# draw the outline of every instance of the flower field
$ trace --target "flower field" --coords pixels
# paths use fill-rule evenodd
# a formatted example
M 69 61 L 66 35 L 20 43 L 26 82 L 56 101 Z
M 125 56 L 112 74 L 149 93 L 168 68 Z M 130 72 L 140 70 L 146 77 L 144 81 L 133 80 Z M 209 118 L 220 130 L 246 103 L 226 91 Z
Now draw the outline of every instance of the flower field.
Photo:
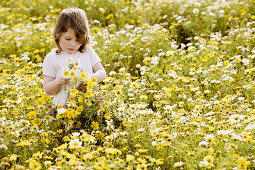
M 22 170 L 27 169 L 90 169 L 255 169 L 255 164 L 255 7 L 255 1 L 251 0 L 107 0 L 60 0 L 56 1 L 16 0 L 1 0 L 0 9 L 0 163 L 0 169 Z M 89 21 L 92 39 L 90 44 L 100 57 L 107 73 L 107 78 L 98 85 L 103 101 L 97 102 L 98 91 L 92 88 L 97 82 L 93 79 L 86 79 L 86 75 L 81 76 L 87 83 L 85 94 L 75 89 L 71 90 L 68 105 L 55 108 L 52 104 L 53 97 L 46 95 L 43 89 L 42 63 L 45 57 L 55 46 L 52 33 L 56 21 L 61 10 L 70 7 L 79 7 L 86 11 Z

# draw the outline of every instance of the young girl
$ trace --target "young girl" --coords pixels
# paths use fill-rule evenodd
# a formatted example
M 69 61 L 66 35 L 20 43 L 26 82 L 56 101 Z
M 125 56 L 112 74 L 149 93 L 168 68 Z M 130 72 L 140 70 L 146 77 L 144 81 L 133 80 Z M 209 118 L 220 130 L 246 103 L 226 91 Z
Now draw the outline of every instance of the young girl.
M 44 60 L 43 65 L 43 84 L 45 92 L 49 95 L 55 95 L 53 100 L 53 104 L 57 106 L 62 105 L 66 105 L 68 100 L 68 94 L 70 90 L 69 82 L 69 78 L 64 78 L 63 73 L 63 68 L 68 66 L 67 58 L 72 58 L 73 62 L 75 63 L 79 61 L 81 69 L 81 72 L 85 72 L 88 76 L 88 78 L 96 78 L 100 82 L 106 78 L 106 74 L 105 70 L 101 64 L 101 60 L 95 52 L 92 47 L 89 46 L 89 40 L 90 32 L 87 19 L 86 14 L 82 9 L 76 8 L 69 8 L 61 11 L 58 19 L 54 29 L 54 38 L 57 48 L 47 54 Z

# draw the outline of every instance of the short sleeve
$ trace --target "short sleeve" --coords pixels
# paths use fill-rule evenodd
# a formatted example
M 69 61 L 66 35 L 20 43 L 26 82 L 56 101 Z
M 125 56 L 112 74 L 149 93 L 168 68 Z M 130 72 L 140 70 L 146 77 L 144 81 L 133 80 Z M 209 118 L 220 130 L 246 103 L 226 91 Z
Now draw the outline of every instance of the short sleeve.
M 48 54 L 47 56 L 46 54 L 46 56 L 43 63 L 43 75 L 54 77 L 56 77 L 56 69 L 54 65 L 53 58 L 53 56 Z
M 96 63 L 101 62 L 101 59 L 100 58 L 96 53 L 92 47 L 89 47 L 91 62 L 92 68 Z

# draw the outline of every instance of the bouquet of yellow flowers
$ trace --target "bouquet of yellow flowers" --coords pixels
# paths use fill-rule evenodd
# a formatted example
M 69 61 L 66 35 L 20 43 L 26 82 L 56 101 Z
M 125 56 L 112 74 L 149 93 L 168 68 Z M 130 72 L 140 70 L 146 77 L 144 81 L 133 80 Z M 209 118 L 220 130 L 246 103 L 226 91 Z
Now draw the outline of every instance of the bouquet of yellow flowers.
M 104 125 L 103 120 L 104 116 L 103 114 L 104 108 L 102 108 L 102 97 L 99 90 L 97 86 L 97 78 L 89 78 L 86 73 L 81 71 L 79 62 L 73 63 L 71 58 L 66 60 L 69 62 L 67 67 L 63 68 L 63 76 L 66 78 L 70 78 L 70 84 L 66 85 L 66 90 L 68 90 L 68 100 L 67 105 L 63 106 L 63 105 L 57 107 L 55 113 L 56 111 L 56 119 L 60 120 L 62 121 L 61 128 L 66 130 L 63 135 L 67 136 L 70 132 L 82 130 L 81 129 L 89 131 L 94 130 L 98 130 L 103 129 Z

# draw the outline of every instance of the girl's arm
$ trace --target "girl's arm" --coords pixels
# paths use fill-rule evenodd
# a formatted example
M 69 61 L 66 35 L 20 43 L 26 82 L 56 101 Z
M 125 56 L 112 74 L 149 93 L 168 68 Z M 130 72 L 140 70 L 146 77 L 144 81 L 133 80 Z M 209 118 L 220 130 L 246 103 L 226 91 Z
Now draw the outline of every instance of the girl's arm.
M 104 80 L 105 80 L 106 76 L 106 72 L 104 68 L 100 62 L 97 63 L 92 67 L 94 74 L 92 74 L 91 73 L 90 78 L 97 78 L 98 82 L 98 83 Z
M 43 78 L 43 84 L 45 93 L 49 95 L 53 95 L 57 93 L 62 85 L 65 85 L 69 83 L 69 79 L 61 78 L 63 77 L 55 78 L 50 76 L 46 76 L 46 74 Z

